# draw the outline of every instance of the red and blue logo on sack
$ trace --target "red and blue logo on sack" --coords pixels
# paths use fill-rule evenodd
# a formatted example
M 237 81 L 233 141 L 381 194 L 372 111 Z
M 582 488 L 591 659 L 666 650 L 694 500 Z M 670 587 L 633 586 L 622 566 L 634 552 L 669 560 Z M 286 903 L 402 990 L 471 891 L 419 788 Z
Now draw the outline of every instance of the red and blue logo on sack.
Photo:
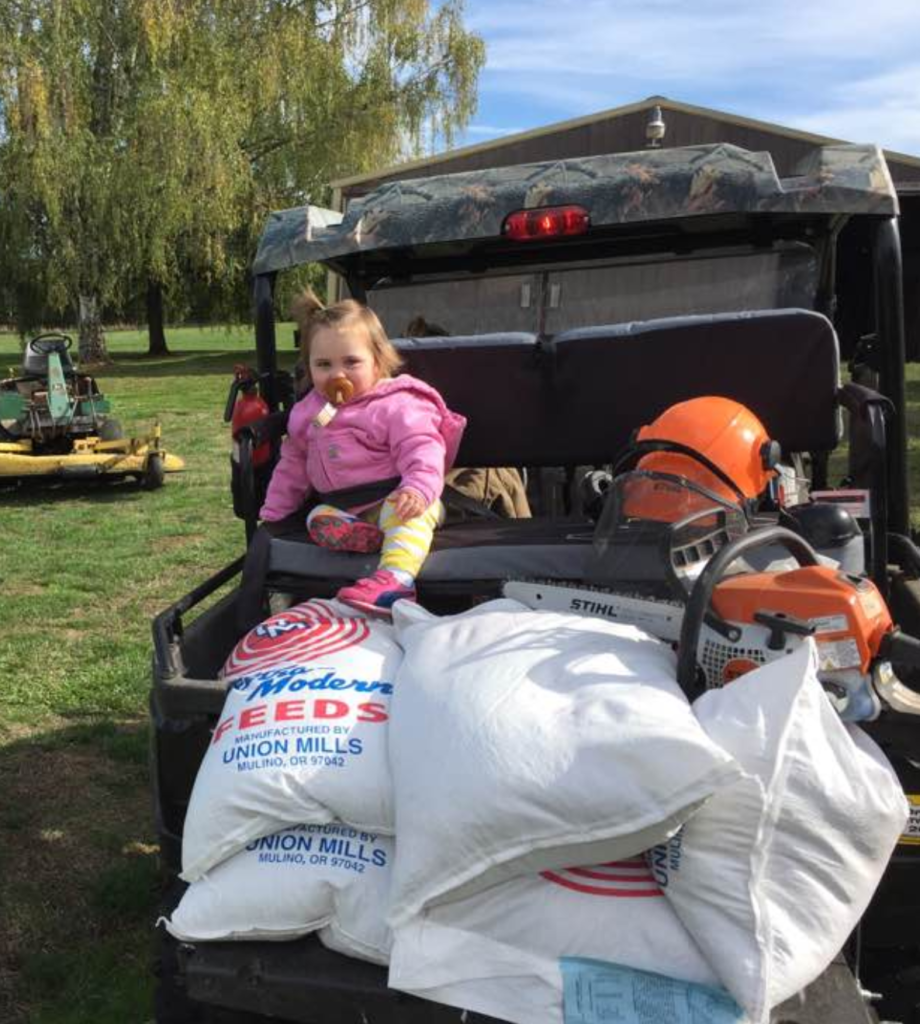
M 311 601 L 271 617 L 249 632 L 236 646 L 228 658 L 223 670 L 223 678 L 231 681 L 244 675 L 285 663 L 305 664 L 320 658 L 324 658 L 362 643 L 371 634 L 370 626 L 365 618 L 345 618 L 323 602 Z

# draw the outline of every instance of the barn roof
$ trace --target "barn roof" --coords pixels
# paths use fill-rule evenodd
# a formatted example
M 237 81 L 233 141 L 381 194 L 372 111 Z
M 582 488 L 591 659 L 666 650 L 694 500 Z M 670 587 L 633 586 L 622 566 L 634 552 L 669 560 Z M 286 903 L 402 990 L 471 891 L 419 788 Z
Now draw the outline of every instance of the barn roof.
M 481 143 L 451 150 L 369 172 L 344 177 L 330 182 L 333 188 L 343 190 L 388 178 L 435 174 L 440 164 L 453 163 L 543 138 L 620 119 L 659 106 L 665 114 L 669 111 L 718 122 L 737 128 L 768 134 L 818 147 L 848 141 L 716 109 L 687 103 L 658 95 L 565 121 L 551 123 L 527 131 L 506 135 Z M 920 157 L 885 148 L 886 160 L 920 171 Z

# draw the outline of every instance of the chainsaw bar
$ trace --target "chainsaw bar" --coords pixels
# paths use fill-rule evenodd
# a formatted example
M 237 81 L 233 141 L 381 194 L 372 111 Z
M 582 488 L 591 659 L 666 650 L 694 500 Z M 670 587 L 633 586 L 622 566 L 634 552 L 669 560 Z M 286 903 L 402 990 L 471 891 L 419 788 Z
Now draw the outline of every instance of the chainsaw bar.
M 679 641 L 685 606 L 675 600 L 655 600 L 636 595 L 586 587 L 572 587 L 553 582 L 511 580 L 503 584 L 503 596 L 520 602 L 533 610 L 546 610 L 606 618 L 612 621 L 635 626 L 660 639 L 672 642 Z

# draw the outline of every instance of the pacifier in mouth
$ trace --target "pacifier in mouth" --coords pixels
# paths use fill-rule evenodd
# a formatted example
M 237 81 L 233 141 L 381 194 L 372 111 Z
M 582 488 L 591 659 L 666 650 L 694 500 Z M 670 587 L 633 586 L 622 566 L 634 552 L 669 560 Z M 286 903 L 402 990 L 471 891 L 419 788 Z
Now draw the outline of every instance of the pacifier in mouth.
M 323 389 L 326 398 L 336 406 L 340 405 L 351 399 L 354 393 L 354 387 L 351 381 L 345 377 L 336 377 L 327 381 Z

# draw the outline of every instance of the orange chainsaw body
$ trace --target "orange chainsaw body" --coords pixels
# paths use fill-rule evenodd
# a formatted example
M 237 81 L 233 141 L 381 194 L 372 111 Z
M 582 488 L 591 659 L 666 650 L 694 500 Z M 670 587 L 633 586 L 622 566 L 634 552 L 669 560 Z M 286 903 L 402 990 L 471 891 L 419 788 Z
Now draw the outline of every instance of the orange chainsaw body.
M 874 584 L 868 579 L 847 575 L 834 568 L 822 566 L 807 566 L 780 573 L 761 572 L 728 577 L 719 582 L 713 594 L 712 607 L 719 617 L 729 622 L 744 625 L 756 624 L 755 612 L 780 615 L 806 622 L 814 627 L 814 637 L 819 646 L 834 644 L 848 653 L 849 665 L 868 673 L 883 637 L 893 629 L 893 622 L 885 601 Z

